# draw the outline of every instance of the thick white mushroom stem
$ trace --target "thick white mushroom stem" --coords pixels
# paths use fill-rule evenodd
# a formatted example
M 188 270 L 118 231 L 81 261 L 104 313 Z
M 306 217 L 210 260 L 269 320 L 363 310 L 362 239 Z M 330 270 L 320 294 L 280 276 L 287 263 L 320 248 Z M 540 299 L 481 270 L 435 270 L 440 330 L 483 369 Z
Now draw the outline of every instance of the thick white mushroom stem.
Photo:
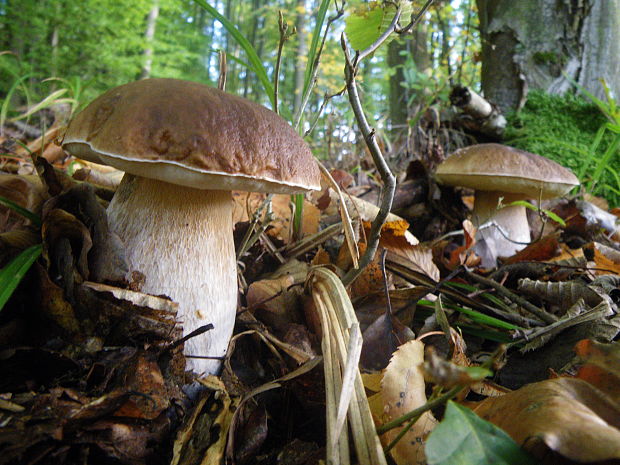
M 166 295 L 179 304 L 178 317 L 186 334 L 205 324 L 212 323 L 215 328 L 185 342 L 185 355 L 220 357 L 225 355 L 234 324 L 237 304 L 237 292 L 236 265 L 233 235 L 231 192 L 226 191 L 200 190 L 126 174 L 108 208 L 108 219 L 111 229 L 119 235 L 125 245 L 131 268 L 144 274 L 145 281 L 141 291 L 156 295 Z M 221 366 L 221 360 L 189 357 L 186 366 L 198 373 L 217 373 Z
M 479 228 L 477 238 L 480 243 L 476 248 L 476 252 L 482 257 L 482 266 L 487 267 L 492 267 L 496 265 L 495 261 L 496 257 L 508 257 L 525 248 L 530 241 L 530 230 L 527 218 L 525 207 L 521 206 L 508 206 L 498 209 L 499 199 L 503 197 L 502 205 L 506 205 L 516 200 L 523 199 L 523 196 L 503 193 L 495 191 L 476 191 L 473 214 L 473 223 Z

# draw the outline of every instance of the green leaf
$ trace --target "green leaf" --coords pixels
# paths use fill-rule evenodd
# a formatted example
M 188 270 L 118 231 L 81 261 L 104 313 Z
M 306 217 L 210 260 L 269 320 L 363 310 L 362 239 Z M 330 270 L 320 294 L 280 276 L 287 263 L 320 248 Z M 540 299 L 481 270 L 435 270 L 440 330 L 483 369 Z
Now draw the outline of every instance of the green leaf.
M 204 0 L 196 0 L 196 2 L 221 23 L 227 31 L 244 50 L 248 57 L 251 66 L 250 69 L 255 72 L 270 100 L 272 104 L 272 108 L 275 108 L 275 96 L 274 89 L 268 77 L 266 70 L 261 61 L 254 47 L 238 29 L 226 18 Z
M 383 2 L 372 1 L 374 2 L 365 3 L 354 9 L 345 20 L 345 31 L 352 48 L 356 50 L 364 50 L 374 43 L 387 29 L 391 23 L 397 11 L 397 6 L 393 3 Z M 412 2 L 406 1 L 401 3 L 401 18 L 409 18 L 412 11 Z M 389 39 L 384 43 L 389 43 Z
M 34 224 L 41 227 L 41 220 L 39 216 L 31 211 L 24 208 L 12 201 L 4 197 L 0 196 L 0 204 L 4 205 L 10 208 L 23 216 L 28 219 Z
M 429 465 L 526 465 L 539 463 L 516 444 L 510 436 L 501 429 L 479 417 L 469 409 L 450 401 L 447 406 L 444 419 L 433 431 L 427 440 L 425 447 L 426 458 Z
M 542 209 L 534 205 L 527 201 L 521 200 L 517 200 L 505 205 L 508 206 L 522 206 L 533 211 L 539 212 L 543 212 L 547 217 L 556 222 L 562 226 L 567 226 L 564 220 L 552 211 L 546 209 Z
M 64 100 L 59 98 L 67 92 L 67 89 L 60 89 L 45 97 L 44 99 L 33 106 L 26 112 L 8 120 L 12 122 L 27 118 L 35 113 L 56 103 L 62 103 Z M 64 101 L 68 101 L 73 102 L 72 98 L 68 100 L 65 99 Z
M 2 309 L 13 293 L 17 286 L 31 266 L 41 253 L 42 249 L 42 245 L 38 244 L 23 251 L 6 266 L 0 272 L 0 310 Z

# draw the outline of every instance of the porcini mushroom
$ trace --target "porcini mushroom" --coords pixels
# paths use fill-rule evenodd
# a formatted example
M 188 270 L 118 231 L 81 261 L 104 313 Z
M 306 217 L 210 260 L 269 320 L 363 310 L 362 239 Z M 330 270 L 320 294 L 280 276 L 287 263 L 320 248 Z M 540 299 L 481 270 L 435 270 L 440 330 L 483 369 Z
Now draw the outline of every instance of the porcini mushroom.
M 113 166 L 126 173 L 108 208 L 108 219 L 111 228 L 124 242 L 132 269 L 144 274 L 143 292 L 168 296 L 179 304 L 179 316 L 186 334 L 207 323 L 213 323 L 214 329 L 185 343 L 185 354 L 210 358 L 188 358 L 188 368 L 198 372 L 217 373 L 233 330 L 238 298 L 236 263 L 233 235 L 231 190 L 282 193 L 302 192 L 320 189 L 320 176 L 317 164 L 308 146 L 290 126 L 275 113 L 253 102 L 198 83 L 172 79 L 146 79 L 113 88 L 94 100 L 70 122 L 62 143 L 63 148 L 76 157 Z
M 487 222 L 488 226 L 480 229 L 477 238 L 480 245 L 476 250 L 483 258 L 482 266 L 493 267 L 498 256 L 510 256 L 522 249 L 530 242 L 530 231 L 524 206 L 507 206 L 511 201 L 527 199 L 547 199 L 564 195 L 580 183 L 572 172 L 555 162 L 544 157 L 500 144 L 490 143 L 469 146 L 456 151 L 437 167 L 436 176 L 438 182 L 446 185 L 467 187 L 475 190 L 474 210 L 472 215 L 474 224 L 480 227 Z M 503 198 L 503 207 L 498 209 L 500 198 Z M 491 247 L 485 252 L 481 251 L 485 247 Z

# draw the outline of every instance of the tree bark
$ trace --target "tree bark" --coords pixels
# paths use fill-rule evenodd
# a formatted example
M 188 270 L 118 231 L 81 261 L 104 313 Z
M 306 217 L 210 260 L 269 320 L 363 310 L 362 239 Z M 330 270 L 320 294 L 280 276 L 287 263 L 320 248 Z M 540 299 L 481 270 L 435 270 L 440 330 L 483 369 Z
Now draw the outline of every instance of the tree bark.
M 144 62 L 139 79 L 144 79 L 150 77 L 153 59 L 153 44 L 155 35 L 157 19 L 159 15 L 159 0 L 153 0 L 147 19 L 146 29 L 144 34 L 145 44 L 145 48 L 143 52 Z
M 406 54 L 410 53 L 417 71 L 424 74 L 430 67 L 430 57 L 428 47 L 428 31 L 426 23 L 421 23 L 414 29 L 412 38 L 390 41 L 387 59 L 388 65 L 393 71 L 389 83 L 389 111 L 393 137 L 397 138 L 403 131 L 407 124 L 409 110 L 408 106 L 412 97 L 415 103 L 415 96 L 413 96 L 410 90 L 403 86 L 405 79 L 404 67 L 406 62 Z
M 620 91 L 620 17 L 617 12 L 620 7 L 620 0 L 535 0 L 527 1 L 499 0 L 477 0 L 482 42 L 482 87 L 485 97 L 499 106 L 503 112 L 518 109 L 523 105 L 529 89 L 541 89 L 550 93 L 561 94 L 573 89 L 570 80 L 578 82 L 590 92 L 600 97 L 604 94 L 598 78 L 604 78 L 617 96 Z

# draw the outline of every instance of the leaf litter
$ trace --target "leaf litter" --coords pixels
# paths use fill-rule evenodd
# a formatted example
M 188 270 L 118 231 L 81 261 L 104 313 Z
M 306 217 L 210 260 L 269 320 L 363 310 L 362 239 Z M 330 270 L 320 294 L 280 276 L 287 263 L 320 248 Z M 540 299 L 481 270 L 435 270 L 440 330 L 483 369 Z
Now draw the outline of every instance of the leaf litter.
M 456 399 L 508 433 L 514 442 L 545 463 L 547 456 L 588 463 L 620 459 L 617 350 L 620 251 L 607 216 L 582 201 L 559 202 L 551 210 L 566 221 L 566 226 L 546 224 L 543 238 L 491 271 L 479 269 L 479 259 L 473 251 L 476 229 L 463 217 L 460 234 L 448 229 L 455 221 L 435 222 L 424 229 L 422 244 L 411 232 L 421 227 L 395 214 L 383 228 L 379 254 L 354 285 L 345 290 L 337 279 L 355 265 L 355 250 L 364 251 L 368 222 L 376 213 L 371 202 L 354 196 L 353 178 L 332 171 L 332 186 L 305 202 L 302 226 L 304 239 L 292 242 L 290 199 L 281 195 L 271 199 L 269 216 L 258 217 L 255 237 L 239 257 L 241 292 L 236 330 L 220 377 L 201 378 L 185 372 L 175 303 L 165 297 L 141 294 L 139 273 L 127 279 L 123 245 L 108 229 L 104 210 L 115 189 L 114 174 L 85 163 L 79 176 L 66 176 L 67 159 L 52 144 L 33 141 L 29 149 L 40 155 L 32 157 L 20 150 L 0 178 L 0 195 L 41 217 L 41 226 L 2 206 L 0 241 L 3 266 L 30 246 L 42 244 L 43 252 L 2 310 L 0 368 L 3 375 L 0 392 L 0 463 L 72 463 L 81 458 L 97 463 L 202 463 L 313 464 L 328 458 L 337 463 L 387 463 L 381 443 L 395 463 L 458 463 L 436 460 L 438 447 L 426 438 L 440 432 L 444 410 L 427 411 L 405 432 L 403 425 L 378 435 L 376 429 L 457 388 L 461 391 Z M 266 197 L 235 193 L 238 246 Z M 444 413 L 448 434 L 456 431 L 452 422 L 469 414 L 452 406 Z M 427 217 L 452 207 L 430 202 L 419 204 Z M 421 185 L 452 202 L 454 195 L 425 181 Z M 497 356 L 498 341 L 508 345 L 503 357 Z M 484 379 L 491 368 L 499 385 Z M 477 435 L 493 429 L 476 425 Z M 385 265 L 379 258 L 383 249 L 388 251 Z M 471 273 L 492 281 L 472 280 Z

